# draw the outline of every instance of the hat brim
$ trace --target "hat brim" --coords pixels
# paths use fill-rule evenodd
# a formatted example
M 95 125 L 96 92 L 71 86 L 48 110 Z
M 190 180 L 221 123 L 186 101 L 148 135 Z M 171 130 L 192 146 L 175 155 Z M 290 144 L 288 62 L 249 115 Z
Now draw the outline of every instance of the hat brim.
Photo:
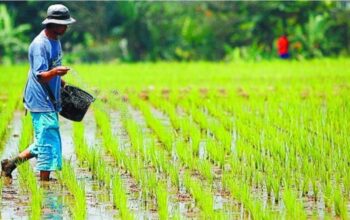
M 50 19 L 46 18 L 42 23 L 42 24 L 46 25 L 44 24 L 55 23 L 53 24 L 67 25 L 75 23 L 76 21 L 75 19 L 71 17 L 71 18 L 63 20 L 55 19 Z

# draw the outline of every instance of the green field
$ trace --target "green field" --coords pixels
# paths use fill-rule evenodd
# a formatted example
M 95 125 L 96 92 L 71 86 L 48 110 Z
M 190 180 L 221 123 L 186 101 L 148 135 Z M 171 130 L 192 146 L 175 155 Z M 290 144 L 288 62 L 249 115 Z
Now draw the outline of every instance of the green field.
M 57 181 L 47 184 L 40 183 L 31 163 L 27 163 L 15 171 L 12 184 L 2 183 L 1 218 L 29 216 L 34 219 L 59 217 L 81 219 L 91 218 L 152 219 L 270 219 L 349 218 L 350 210 L 350 59 L 322 59 L 307 61 L 276 61 L 225 63 L 159 63 L 72 65 L 72 70 L 65 80 L 90 92 L 97 98 L 81 123 L 73 123 L 61 117 L 64 165 L 63 171 L 56 174 Z M 22 96 L 29 66 L 0 66 L 0 147 L 2 159 L 29 145 L 33 140 L 30 116 L 24 116 Z

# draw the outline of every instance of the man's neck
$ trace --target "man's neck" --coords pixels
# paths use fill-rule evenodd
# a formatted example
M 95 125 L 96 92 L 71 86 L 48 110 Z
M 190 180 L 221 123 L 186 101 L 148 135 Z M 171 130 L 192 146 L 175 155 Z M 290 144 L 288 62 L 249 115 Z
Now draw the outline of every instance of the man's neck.
M 45 28 L 45 34 L 49 39 L 56 40 L 58 39 L 58 35 L 51 30 L 52 29 Z

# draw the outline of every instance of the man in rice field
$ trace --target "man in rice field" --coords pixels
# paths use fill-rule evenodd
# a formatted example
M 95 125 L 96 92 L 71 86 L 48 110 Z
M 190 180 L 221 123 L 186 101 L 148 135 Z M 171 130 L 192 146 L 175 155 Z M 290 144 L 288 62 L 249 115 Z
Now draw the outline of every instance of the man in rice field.
M 29 48 L 29 56 L 30 68 L 24 94 L 24 106 L 31 114 L 35 137 L 35 142 L 13 159 L 5 159 L 1 161 L 2 176 L 12 178 L 11 172 L 20 164 L 25 161 L 34 157 L 37 158 L 37 163 L 36 168 L 40 173 L 40 179 L 47 182 L 50 178 L 50 172 L 62 169 L 62 155 L 61 140 L 59 128 L 58 113 L 61 108 L 60 103 L 52 100 L 60 100 L 60 89 L 66 83 L 61 79 L 70 69 L 61 65 L 62 53 L 59 39 L 65 32 L 68 25 L 76 22 L 70 15 L 68 8 L 61 4 L 50 5 L 47 11 L 47 18 L 41 23 L 46 26 L 37 37 L 32 42 Z

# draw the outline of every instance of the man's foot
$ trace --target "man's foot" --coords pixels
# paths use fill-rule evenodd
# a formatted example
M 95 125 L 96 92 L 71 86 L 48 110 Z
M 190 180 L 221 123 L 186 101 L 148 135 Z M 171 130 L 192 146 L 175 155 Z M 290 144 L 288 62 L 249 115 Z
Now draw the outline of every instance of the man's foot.
M 1 176 L 5 177 L 12 178 L 12 172 L 15 168 L 16 170 L 16 165 L 13 161 L 8 159 L 5 159 L 1 161 Z

